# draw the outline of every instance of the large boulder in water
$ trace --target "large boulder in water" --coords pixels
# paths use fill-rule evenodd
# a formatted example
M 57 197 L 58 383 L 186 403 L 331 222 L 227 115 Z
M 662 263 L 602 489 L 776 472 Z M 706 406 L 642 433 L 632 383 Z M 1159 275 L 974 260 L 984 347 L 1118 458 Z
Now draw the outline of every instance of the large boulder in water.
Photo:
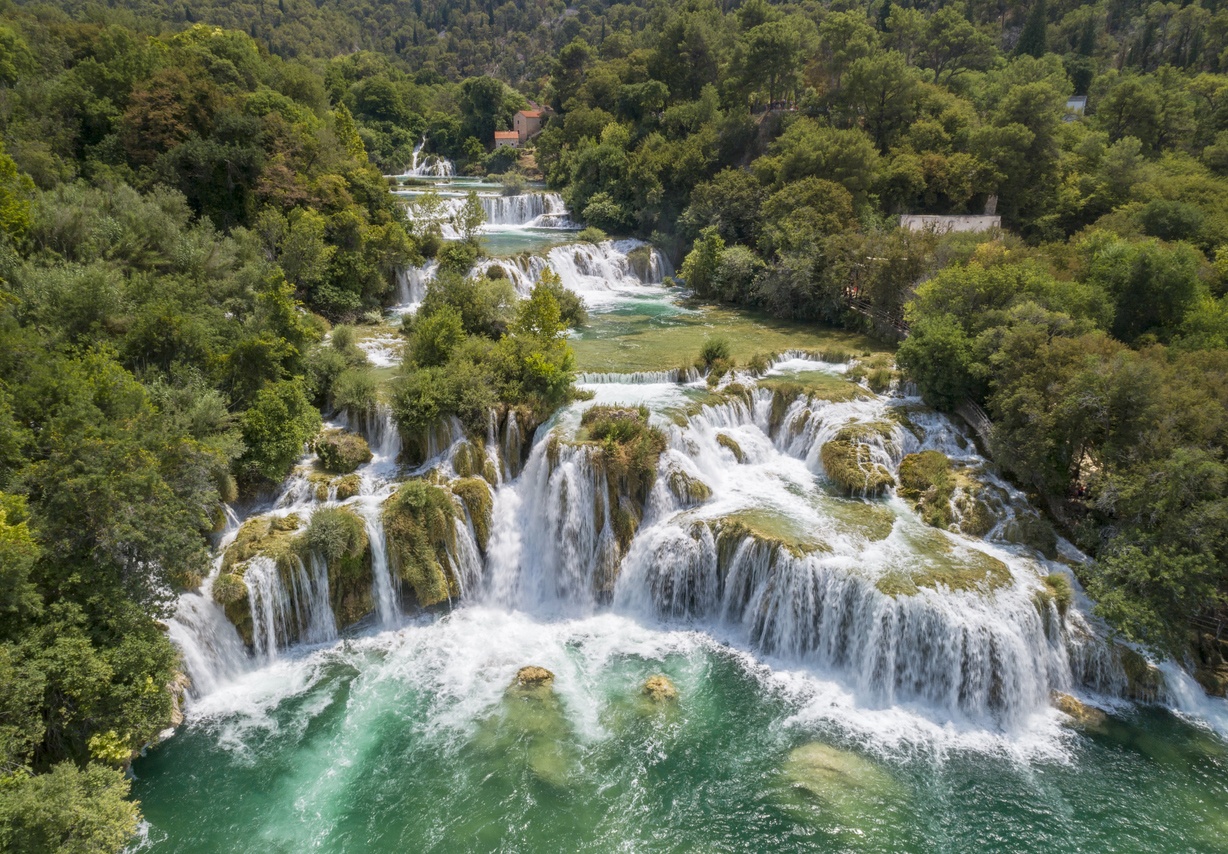
M 555 677 L 551 671 L 539 666 L 524 666 L 518 671 L 511 688 L 515 690 L 552 689 L 553 682 Z
M 678 690 L 669 678 L 661 674 L 656 674 L 648 678 L 642 686 L 642 694 L 655 703 L 662 703 L 676 701 L 678 697 Z
M 875 461 L 871 443 L 880 444 L 891 440 L 893 426 L 885 423 L 857 423 L 842 428 L 831 440 L 823 444 L 820 450 L 820 457 L 826 476 L 845 494 L 870 497 L 882 495 L 895 485 L 895 479 L 887 467 Z
M 371 461 L 372 453 L 366 440 L 360 435 L 342 430 L 328 430 L 316 440 L 315 450 L 320 466 L 324 471 L 334 474 L 347 474 L 355 471 L 358 467 Z
M 1104 712 L 1096 708 L 1085 704 L 1076 698 L 1066 693 L 1054 692 L 1052 698 L 1054 706 L 1072 719 L 1072 724 L 1078 728 L 1085 729 L 1095 729 L 1103 726 L 1107 718 Z

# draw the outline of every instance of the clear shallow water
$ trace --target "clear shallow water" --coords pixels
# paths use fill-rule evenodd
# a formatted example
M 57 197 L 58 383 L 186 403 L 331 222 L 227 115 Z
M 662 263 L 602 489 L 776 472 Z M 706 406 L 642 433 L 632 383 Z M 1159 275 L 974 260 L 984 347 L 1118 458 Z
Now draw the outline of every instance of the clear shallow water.
M 1097 732 L 1083 735 L 1058 726 L 1055 716 L 1040 716 L 1019 733 L 891 733 L 892 714 L 854 713 L 840 687 L 816 676 L 765 665 L 688 628 L 654 629 L 613 614 L 555 622 L 477 606 L 390 632 L 298 654 L 250 675 L 197 703 L 184 730 L 134 764 L 134 791 L 151 826 L 146 845 L 156 851 L 875 851 L 1228 851 L 1228 751 L 1218 739 L 1159 710 L 1128 711 Z M 791 770 L 790 751 L 815 740 L 847 752 L 862 784 L 804 788 Z M 519 667 L 531 662 L 555 671 L 557 705 L 507 701 L 503 693 Z M 652 673 L 667 673 L 681 691 L 677 706 L 659 708 L 641 698 L 638 687 Z

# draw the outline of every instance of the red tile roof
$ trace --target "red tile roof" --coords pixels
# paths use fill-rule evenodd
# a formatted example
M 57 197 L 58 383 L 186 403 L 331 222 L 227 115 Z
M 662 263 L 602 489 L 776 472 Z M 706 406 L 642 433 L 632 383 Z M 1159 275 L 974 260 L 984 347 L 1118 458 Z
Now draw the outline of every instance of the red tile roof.
M 519 114 L 529 118 L 539 118 L 543 116 L 543 111 L 539 109 L 535 110 L 523 110 L 519 111 Z
M 514 131 L 495 131 L 494 136 L 496 140 L 501 139 L 518 139 L 519 136 L 517 132 L 513 130 Z

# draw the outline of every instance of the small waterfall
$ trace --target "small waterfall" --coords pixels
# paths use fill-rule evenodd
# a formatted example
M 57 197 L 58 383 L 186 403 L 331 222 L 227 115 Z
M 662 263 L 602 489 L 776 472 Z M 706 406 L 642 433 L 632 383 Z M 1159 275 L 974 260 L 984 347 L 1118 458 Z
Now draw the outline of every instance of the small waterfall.
M 168 621 L 168 635 L 180 652 L 183 670 L 190 680 L 189 693 L 195 697 L 204 696 L 246 671 L 249 664 L 247 650 L 233 625 L 228 621 L 222 608 L 212 600 L 211 591 L 207 584 L 198 592 L 186 593 L 179 598 L 174 617 Z
M 509 258 L 488 258 L 477 263 L 469 275 L 476 277 L 487 276 L 492 268 L 498 267 L 513 284 L 518 294 L 527 297 L 547 266 L 558 274 L 564 286 L 582 296 L 604 298 L 614 292 L 637 289 L 647 285 L 660 285 L 672 272 L 667 260 L 658 250 L 638 240 L 619 240 L 597 243 L 575 243 L 554 247 L 545 255 L 522 255 Z
M 413 151 L 411 163 L 404 173 L 395 177 L 432 178 L 445 179 L 454 177 L 455 173 L 454 165 L 451 161 L 436 155 L 422 155 L 422 151 L 426 144 L 425 135 Z
M 379 622 L 383 626 L 394 626 L 401 615 L 400 602 L 401 595 L 399 579 L 392 573 L 387 554 L 387 546 L 382 517 L 382 502 L 365 502 L 360 505 L 370 546 L 372 570 L 373 597 Z
M 219 552 L 209 576 L 204 580 L 199 590 L 185 592 L 178 600 L 174 616 L 167 623 L 168 636 L 180 651 L 183 669 L 189 680 L 188 694 L 195 697 L 204 696 L 247 670 L 249 663 L 247 650 L 237 631 L 227 618 L 222 607 L 213 600 L 212 587 L 222 565 L 221 550 L 234 539 L 240 525 L 238 517 L 229 505 L 223 505 L 227 521 L 226 527 L 219 538 Z
M 428 283 L 434 279 L 438 270 L 438 262 L 432 260 L 419 267 L 408 267 L 397 273 L 398 304 L 391 309 L 396 313 L 402 314 L 415 312 L 425 298 Z
M 944 713 L 1015 724 L 1048 701 L 1050 689 L 1069 689 L 1072 674 L 1059 645 L 1047 635 L 1037 610 L 1026 595 L 1003 593 L 990 601 L 979 595 L 960 595 L 922 590 L 917 595 L 893 597 L 881 593 L 870 578 L 848 571 L 844 558 L 792 554 L 786 549 L 748 537 L 730 547 L 727 558 L 710 531 L 667 526 L 637 540 L 625 562 L 615 604 L 645 610 L 657 616 L 716 619 L 739 627 L 749 643 L 768 653 L 845 675 L 865 698 L 882 707 L 917 699 Z
M 276 659 L 279 649 L 293 642 L 317 643 L 335 639 L 337 631 L 329 594 L 328 570 L 324 561 L 313 556 L 306 564 L 294 556 L 287 559 L 287 566 L 264 556 L 258 556 L 250 561 L 243 576 L 248 590 L 254 642 L 257 653 L 267 660 Z
M 699 370 L 693 367 L 659 371 L 644 371 L 625 373 L 586 372 L 577 375 L 576 382 L 583 385 L 626 384 L 643 385 L 676 384 L 688 384 L 698 382 L 703 378 Z
M 490 601 L 503 606 L 554 609 L 573 607 L 589 610 L 596 606 L 602 579 L 613 577 L 617 552 L 607 499 L 608 489 L 604 473 L 595 465 L 593 448 L 564 445 L 557 447 L 557 459 L 552 462 L 548 439 L 537 443 L 520 478 L 500 488 L 495 497 L 490 545 L 488 549 Z
M 571 229 L 575 227 L 560 195 L 554 193 L 528 193 L 515 195 L 483 195 L 479 197 L 484 209 L 488 226 L 508 226 L 542 228 Z M 465 200 L 451 200 L 463 205 Z

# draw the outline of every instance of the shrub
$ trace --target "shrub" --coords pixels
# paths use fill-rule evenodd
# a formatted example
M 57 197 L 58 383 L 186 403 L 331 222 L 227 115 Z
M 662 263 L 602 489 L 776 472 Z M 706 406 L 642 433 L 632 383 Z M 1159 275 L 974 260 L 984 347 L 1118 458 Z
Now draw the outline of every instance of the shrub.
M 607 234 L 601 229 L 594 226 L 587 226 L 578 233 L 576 237 L 579 242 L 591 243 L 594 244 L 599 243 L 607 239 Z
M 378 381 L 369 369 L 358 369 L 352 368 L 344 371 L 337 378 L 331 390 L 331 398 L 334 409 L 353 412 L 373 412 L 378 402 Z
M 315 442 L 315 449 L 321 468 L 330 473 L 339 474 L 348 474 L 372 459 L 372 454 L 366 440 L 357 434 L 335 429 L 326 433 Z
M 728 362 L 731 358 L 731 349 L 728 340 L 722 337 L 712 337 L 706 339 L 701 347 L 699 361 L 704 368 L 710 368 L 718 361 Z

